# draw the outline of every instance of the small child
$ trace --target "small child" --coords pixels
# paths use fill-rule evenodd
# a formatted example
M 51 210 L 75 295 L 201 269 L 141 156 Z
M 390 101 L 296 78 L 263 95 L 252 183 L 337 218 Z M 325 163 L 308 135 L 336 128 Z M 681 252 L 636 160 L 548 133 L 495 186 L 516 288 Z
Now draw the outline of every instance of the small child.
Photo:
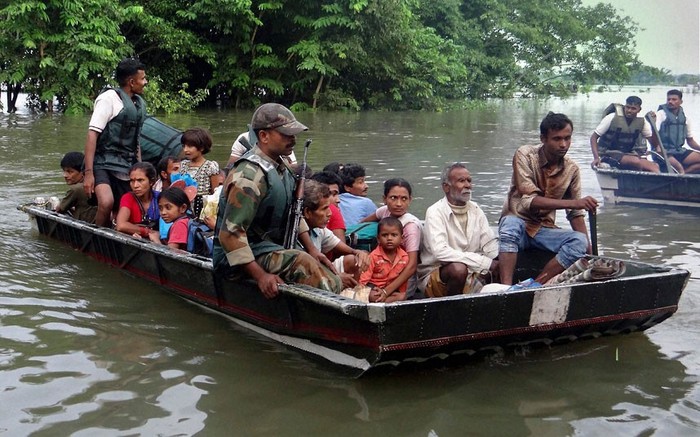
M 202 205 L 200 196 L 213 194 L 214 190 L 223 183 L 223 180 L 218 163 L 212 160 L 207 160 L 204 156 L 211 150 L 213 141 L 211 135 L 207 130 L 200 128 L 193 128 L 185 131 L 182 136 L 181 141 L 183 145 L 183 152 L 186 159 L 181 162 L 180 171 L 182 175 L 188 174 L 197 182 L 198 192 L 198 199 L 195 200 L 194 211 L 195 216 L 199 216 Z
M 95 216 L 97 211 L 96 196 L 88 197 L 83 186 L 84 173 L 82 171 L 84 156 L 82 152 L 70 152 L 65 154 L 60 163 L 63 171 L 63 176 L 69 188 L 65 196 L 55 210 L 59 213 L 66 213 L 71 215 L 75 218 L 90 223 L 95 223 Z
M 360 273 L 369 266 L 369 254 L 364 251 L 353 249 L 326 228 L 331 215 L 331 192 L 327 185 L 313 180 L 306 180 L 304 188 L 303 216 L 310 231 L 299 234 L 299 239 L 306 251 L 319 260 L 326 260 L 323 254 L 331 253 L 337 256 L 333 264 L 333 269 L 342 279 L 344 288 L 356 286 Z
M 365 169 L 362 165 L 354 163 L 349 163 L 344 165 L 340 172 L 344 192 L 340 194 L 340 207 L 347 229 L 358 224 L 361 220 L 375 212 L 377 208 L 373 201 L 367 197 L 368 190 L 368 186 L 365 180 Z
M 159 178 L 154 187 L 154 191 L 162 191 L 170 186 L 172 174 L 179 174 L 181 159 L 175 156 L 166 156 L 159 161 L 156 167 Z
M 158 244 L 165 244 L 171 248 L 186 250 L 188 238 L 189 220 L 187 212 L 190 207 L 190 201 L 185 192 L 177 187 L 169 187 L 162 191 L 159 196 L 158 205 L 161 218 L 167 223 L 171 224 L 166 238 L 162 240 L 158 232 L 150 232 L 150 240 Z
M 405 282 L 393 293 L 387 293 L 384 288 L 398 277 L 408 264 L 408 254 L 401 246 L 403 231 L 403 225 L 396 217 L 390 216 L 380 220 L 378 227 L 378 246 L 370 254 L 370 267 L 360 275 L 360 283 L 371 288 L 369 296 L 369 302 L 392 302 L 406 299 L 407 282 Z

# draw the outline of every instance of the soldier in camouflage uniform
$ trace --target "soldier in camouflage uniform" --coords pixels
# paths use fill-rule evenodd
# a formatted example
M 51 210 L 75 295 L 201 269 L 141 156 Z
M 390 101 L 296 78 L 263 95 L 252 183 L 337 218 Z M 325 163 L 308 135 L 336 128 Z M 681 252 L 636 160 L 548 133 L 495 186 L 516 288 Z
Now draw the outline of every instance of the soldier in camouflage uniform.
M 282 105 L 269 103 L 259 107 L 253 115 L 251 126 L 257 138 L 257 144 L 237 162 L 225 181 L 220 200 L 215 232 L 213 259 L 218 274 L 233 275 L 247 274 L 255 280 L 264 296 L 271 299 L 278 294 L 278 284 L 289 282 L 299 283 L 338 293 L 342 286 L 341 279 L 306 252 L 282 247 L 289 210 L 293 205 L 295 181 L 292 171 L 281 157 L 291 155 L 295 144 L 295 136 L 308 128 L 296 120 L 291 111 Z M 309 231 L 301 225 L 298 233 Z

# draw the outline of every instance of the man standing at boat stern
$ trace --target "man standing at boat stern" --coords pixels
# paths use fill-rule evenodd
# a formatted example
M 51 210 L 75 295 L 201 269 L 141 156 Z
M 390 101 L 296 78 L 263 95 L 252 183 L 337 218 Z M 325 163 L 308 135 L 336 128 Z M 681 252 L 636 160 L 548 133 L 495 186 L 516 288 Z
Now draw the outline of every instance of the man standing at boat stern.
M 290 110 L 280 104 L 266 103 L 257 108 L 252 117 L 251 126 L 258 140 L 252 149 L 239 159 L 225 181 L 219 203 L 214 242 L 213 261 L 216 272 L 230 279 L 239 279 L 246 275 L 254 279 L 265 297 L 272 298 L 278 295 L 278 285 L 287 282 L 304 284 L 336 293 L 340 292 L 342 285 L 340 278 L 307 253 L 293 249 L 284 249 L 282 245 L 290 209 L 293 205 L 295 184 L 294 174 L 283 158 L 292 154 L 296 141 L 296 135 L 309 129 L 297 120 Z M 299 233 L 308 232 L 302 219 Z
M 584 218 L 584 210 L 595 210 L 599 203 L 591 196 L 581 197 L 581 181 L 579 169 L 576 163 L 566 156 L 572 141 L 573 124 L 566 115 L 549 112 L 540 124 L 541 146 L 521 146 L 515 153 L 512 164 L 513 170 L 510 190 L 503 208 L 499 225 L 499 260 L 500 282 L 512 285 L 518 252 L 531 247 L 556 253 L 535 280 L 542 284 L 563 271 L 591 250 Z M 561 229 L 555 225 L 556 213 L 558 209 L 565 209 L 572 231 Z
M 144 64 L 134 58 L 125 58 L 118 65 L 114 76 L 120 88 L 109 89 L 101 93 L 96 99 L 85 144 L 84 177 L 83 185 L 87 196 L 97 195 L 98 208 L 94 222 L 101 226 L 108 226 L 111 222 L 111 212 L 118 210 L 121 196 L 130 191 L 129 172 L 132 165 L 140 160 L 139 139 L 140 131 L 147 114 L 145 101 L 140 97 L 147 83 Z
M 421 263 L 418 267 L 418 287 L 428 297 L 439 297 L 451 295 L 475 293 L 481 289 L 483 279 L 490 283 L 499 265 L 494 259 L 498 253 L 498 243 L 484 213 L 478 205 L 471 200 L 472 186 L 472 177 L 464 164 L 457 162 L 446 165 L 441 174 L 441 184 L 445 196 L 427 209 L 424 223 L 420 256 Z

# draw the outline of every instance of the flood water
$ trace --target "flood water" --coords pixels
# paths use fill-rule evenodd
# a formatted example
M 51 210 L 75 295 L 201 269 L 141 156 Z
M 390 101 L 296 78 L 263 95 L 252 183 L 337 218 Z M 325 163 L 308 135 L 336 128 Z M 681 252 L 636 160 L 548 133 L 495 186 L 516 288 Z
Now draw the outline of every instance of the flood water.
M 82 150 L 88 117 L 0 113 L 0 242 L 3 254 L 0 272 L 0 435 L 34 435 L 392 435 L 425 436 L 479 435 L 540 436 L 579 435 L 691 435 L 700 433 L 700 279 L 700 211 L 603 205 L 598 215 L 599 250 L 605 255 L 672 265 L 690 270 L 692 275 L 675 316 L 646 332 L 480 358 L 460 367 L 398 371 L 356 379 L 241 328 L 228 319 L 188 303 L 156 287 L 127 276 L 58 243 L 38 235 L 17 205 L 39 196 L 61 195 L 66 191 L 58 163 L 65 151 Z M 608 102 L 623 102 L 628 94 L 639 94 L 647 111 L 664 102 L 666 88 L 630 89 L 567 99 L 495 101 L 478 110 L 437 113 L 408 112 L 302 113 L 297 117 L 312 129 L 298 139 L 314 138 L 307 162 L 315 170 L 331 161 L 363 163 L 367 168 L 371 197 L 379 203 L 384 179 L 402 175 L 414 186 L 413 213 L 422 217 L 427 207 L 440 198 L 439 173 L 446 161 L 466 161 L 474 178 L 474 197 L 495 225 L 510 178 L 512 153 L 519 145 L 538 143 L 538 124 L 548 110 L 567 113 L 575 123 L 574 144 L 569 153 L 582 167 L 584 195 L 602 196 L 590 166 L 589 137 Z M 160 117 L 175 127 L 204 126 L 213 132 L 216 146 L 209 156 L 224 164 L 232 141 L 244 128 L 252 113 L 212 111 Z M 700 95 L 685 95 L 685 112 L 700 130 Z

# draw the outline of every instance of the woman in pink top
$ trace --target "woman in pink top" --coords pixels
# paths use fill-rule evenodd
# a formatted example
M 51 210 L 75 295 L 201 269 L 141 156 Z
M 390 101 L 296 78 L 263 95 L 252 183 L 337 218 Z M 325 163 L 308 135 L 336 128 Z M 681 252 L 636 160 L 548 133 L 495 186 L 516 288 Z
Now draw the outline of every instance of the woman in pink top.
M 407 212 L 412 200 L 412 191 L 410 183 L 402 178 L 392 178 L 384 182 L 384 193 L 383 200 L 385 205 L 377 209 L 375 213 L 365 218 L 363 222 L 377 221 L 390 216 L 397 218 L 402 223 L 403 227 L 401 247 L 408 253 L 408 263 L 403 271 L 397 278 L 384 288 L 389 295 L 398 290 L 402 285 L 408 281 L 408 290 L 404 296 L 408 297 L 412 296 L 415 290 L 415 275 L 417 267 L 421 240 L 422 228 L 420 220 L 412 214 Z

